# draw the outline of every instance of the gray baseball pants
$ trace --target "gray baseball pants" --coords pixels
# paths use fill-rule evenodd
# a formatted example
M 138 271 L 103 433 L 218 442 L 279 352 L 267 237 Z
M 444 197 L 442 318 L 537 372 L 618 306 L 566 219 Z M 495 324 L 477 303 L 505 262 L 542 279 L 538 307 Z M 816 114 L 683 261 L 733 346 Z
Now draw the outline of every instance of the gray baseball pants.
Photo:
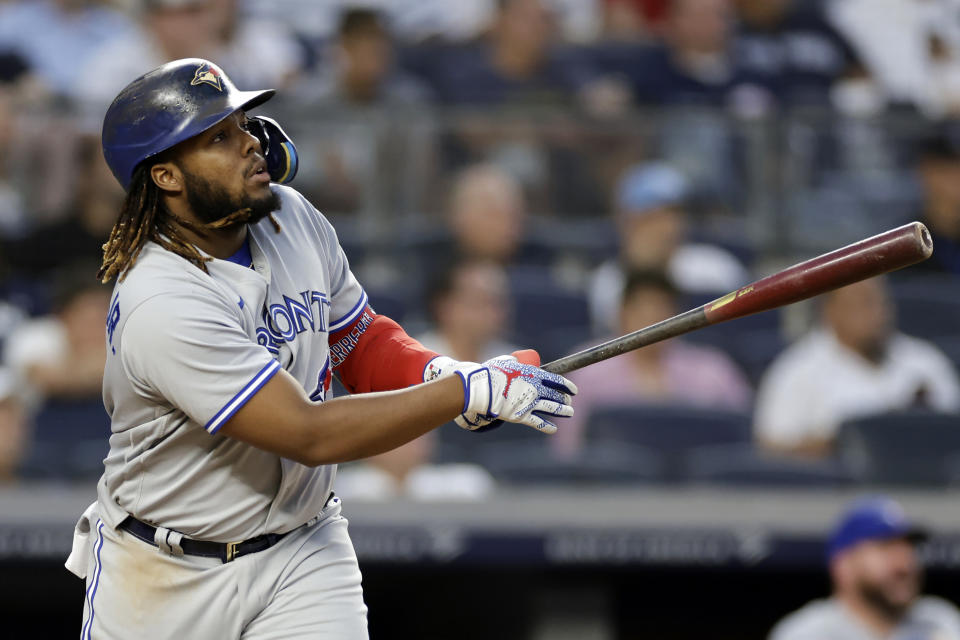
M 90 529 L 85 550 L 88 560 L 81 640 L 172 639 L 303 640 L 308 639 L 366 640 L 368 634 L 359 567 L 338 499 L 334 499 L 317 518 L 287 535 L 270 548 L 223 563 L 219 559 L 166 553 L 125 531 L 111 528 L 90 512 Z

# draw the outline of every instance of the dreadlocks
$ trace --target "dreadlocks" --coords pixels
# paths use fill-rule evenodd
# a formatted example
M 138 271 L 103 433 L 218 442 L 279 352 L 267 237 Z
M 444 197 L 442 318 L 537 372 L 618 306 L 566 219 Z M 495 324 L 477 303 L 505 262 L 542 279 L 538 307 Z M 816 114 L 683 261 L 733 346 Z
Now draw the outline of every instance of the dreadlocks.
M 243 208 L 211 223 L 199 224 L 184 219 L 170 212 L 163 204 L 160 191 L 150 177 L 148 165 L 142 164 L 135 171 L 117 221 L 103 247 L 104 256 L 97 276 L 104 284 L 117 276 L 121 282 L 133 266 L 147 241 L 151 241 L 180 256 L 207 273 L 206 263 L 213 259 L 201 253 L 184 235 L 182 229 L 186 228 L 203 236 L 206 231 L 219 229 L 249 220 L 251 215 L 251 208 Z M 271 212 L 269 218 L 276 232 L 280 233 L 281 227 Z

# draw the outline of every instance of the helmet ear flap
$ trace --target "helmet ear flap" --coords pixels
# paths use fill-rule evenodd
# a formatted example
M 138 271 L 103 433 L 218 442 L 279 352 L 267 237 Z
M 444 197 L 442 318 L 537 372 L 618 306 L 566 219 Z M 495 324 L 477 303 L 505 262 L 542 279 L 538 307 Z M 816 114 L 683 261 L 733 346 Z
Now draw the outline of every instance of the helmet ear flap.
M 276 183 L 285 184 L 290 182 L 295 178 L 298 168 L 298 155 L 294 144 L 275 120 L 264 116 L 252 116 L 247 119 L 250 133 L 258 138 L 267 164 L 267 169 L 272 181 Z

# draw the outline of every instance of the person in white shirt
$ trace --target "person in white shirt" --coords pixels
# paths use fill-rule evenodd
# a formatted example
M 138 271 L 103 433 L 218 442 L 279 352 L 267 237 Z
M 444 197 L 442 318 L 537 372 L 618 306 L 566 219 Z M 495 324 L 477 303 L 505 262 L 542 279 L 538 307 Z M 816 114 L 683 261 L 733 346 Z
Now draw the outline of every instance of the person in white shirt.
M 3 364 L 24 386 L 23 393 L 29 404 L 34 406 L 46 399 L 61 398 L 81 398 L 97 400 L 101 393 L 106 348 L 103 339 L 103 323 L 110 301 L 109 290 L 94 281 L 80 276 L 79 265 L 73 273 L 61 275 L 57 287 L 54 314 L 33 319 L 23 323 L 12 332 L 5 344 Z
M 919 406 L 944 413 L 960 410 L 960 386 L 954 367 L 933 344 L 897 332 L 894 325 L 894 310 L 883 279 L 871 279 L 831 292 L 822 301 L 822 325 L 790 347 L 776 359 L 760 382 L 755 417 L 755 434 L 760 446 L 775 452 L 818 457 L 829 453 L 839 426 L 845 419 Z
M 931 118 L 954 116 L 960 113 L 960 22 L 956 18 L 960 5 L 960 0 L 832 0 L 826 5 L 831 22 L 849 40 L 884 93 L 888 102 L 912 106 Z
M 426 297 L 434 328 L 416 337 L 426 348 L 464 359 L 490 357 L 513 352 L 518 348 L 504 339 L 511 310 L 507 273 L 499 264 L 487 260 L 463 259 L 442 270 L 430 284 Z M 490 473 L 478 465 L 466 463 L 434 464 L 432 460 L 437 448 L 437 433 L 428 433 L 395 449 L 365 460 L 360 464 L 346 466 L 337 472 L 338 490 L 343 497 L 382 500 L 402 495 L 418 500 L 474 500 L 484 498 L 494 490 L 495 482 Z
M 960 640 L 960 613 L 954 605 L 939 598 L 920 595 L 922 571 L 915 545 L 926 538 L 925 532 L 908 521 L 900 505 L 882 496 L 857 500 L 842 516 L 830 536 L 828 555 L 833 591 L 831 598 L 813 601 L 780 621 L 771 632 L 768 640 Z

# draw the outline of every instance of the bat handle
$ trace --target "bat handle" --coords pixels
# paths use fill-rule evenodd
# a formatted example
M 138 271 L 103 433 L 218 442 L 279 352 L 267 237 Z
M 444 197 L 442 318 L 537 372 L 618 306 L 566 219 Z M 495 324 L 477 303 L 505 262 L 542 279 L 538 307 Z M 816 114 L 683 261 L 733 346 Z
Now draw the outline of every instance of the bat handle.
M 609 358 L 705 327 L 709 324 L 705 311 L 705 307 L 701 306 L 660 322 L 548 363 L 542 366 L 543 369 L 561 375 Z

